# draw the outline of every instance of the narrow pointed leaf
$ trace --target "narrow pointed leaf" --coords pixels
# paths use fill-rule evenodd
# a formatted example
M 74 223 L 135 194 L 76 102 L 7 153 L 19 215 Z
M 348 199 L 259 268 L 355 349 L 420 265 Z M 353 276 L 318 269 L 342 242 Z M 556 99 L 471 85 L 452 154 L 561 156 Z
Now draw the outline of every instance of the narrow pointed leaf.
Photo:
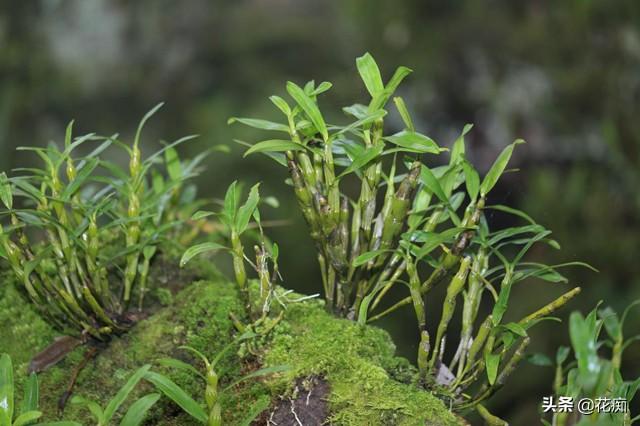
M 38 410 L 39 406 L 39 387 L 37 375 L 35 373 L 31 373 L 28 379 L 25 384 L 24 389 L 24 396 L 21 407 L 21 412 L 25 413 L 23 412 Z
M 220 250 L 225 250 L 228 248 L 218 243 L 212 242 L 204 242 L 191 247 L 185 251 L 180 261 L 180 265 L 181 267 L 187 264 L 190 260 L 196 256 L 206 252 Z
M 490 385 L 494 384 L 498 374 L 498 369 L 500 361 L 500 354 L 494 354 L 488 353 L 485 357 L 486 370 L 488 379 Z
M 175 148 L 171 147 L 165 151 L 165 161 L 167 172 L 171 180 L 175 181 L 179 181 L 182 177 L 183 173 L 182 170 L 182 166 L 177 152 Z
M 373 98 L 381 94 L 384 89 L 384 87 L 379 68 L 372 56 L 368 53 L 365 53 L 364 55 L 356 59 L 356 63 L 359 74 L 372 98 Z
M 247 118 L 233 117 L 227 121 L 228 124 L 232 124 L 236 122 L 255 128 L 265 130 L 275 131 L 279 131 L 289 133 L 289 126 L 279 123 L 272 122 L 267 120 Z
M 205 376 L 201 373 L 192 365 L 174 358 L 165 358 L 158 360 L 159 364 L 164 366 L 178 369 L 189 372 L 205 380 Z
M 224 390 L 227 390 L 239 383 L 250 379 L 280 372 L 290 371 L 292 367 L 285 365 L 280 365 L 276 366 L 263 368 L 248 374 L 238 379 L 227 386 Z
M 287 102 L 282 98 L 278 96 L 274 95 L 269 98 L 274 105 L 282 112 L 287 116 L 291 115 L 291 109 Z
M 139 426 L 142 422 L 148 411 L 158 400 L 160 398 L 160 394 L 154 393 L 145 396 L 139 399 L 131 405 L 127 412 L 121 421 L 119 426 Z
M 144 378 L 153 384 L 163 393 L 172 400 L 186 412 L 194 418 L 202 423 L 206 423 L 208 417 L 204 409 L 182 389 L 171 380 L 157 373 L 151 372 L 147 372 Z
M 370 147 L 365 150 L 359 155 L 353 159 L 352 163 L 341 173 L 340 177 L 360 169 L 375 159 L 379 158 L 383 150 L 384 146 L 382 143 L 375 146 Z
M 310 95 L 312 96 L 316 96 L 323 93 L 327 91 L 332 88 L 332 83 L 325 81 L 324 81 L 313 90 L 311 91 Z
M 307 115 L 314 125 L 317 131 L 322 135 L 324 140 L 328 141 L 328 131 L 324 120 L 317 105 L 299 86 L 292 82 L 287 82 L 287 91 Z
M 73 404 L 86 406 L 91 413 L 99 424 L 106 424 L 104 412 L 100 406 L 94 401 L 84 398 L 80 396 L 75 396 L 71 399 L 71 403 Z
M 473 128 L 473 124 L 466 124 L 463 129 L 459 137 L 454 142 L 452 146 L 450 160 L 450 165 L 456 164 L 462 159 L 465 154 L 465 143 L 464 138 L 467 133 Z
M 133 389 L 149 370 L 151 365 L 147 364 L 137 370 L 126 382 L 109 402 L 104 410 L 104 414 L 106 422 L 110 421 L 115 413 L 128 396 Z
M 258 189 L 260 184 L 258 183 L 251 188 L 247 201 L 239 208 L 237 213 L 235 226 L 238 233 L 241 234 L 245 231 L 253 214 L 257 207 L 260 200 L 260 198 Z
M 483 196 L 489 193 L 489 192 L 495 185 L 504 171 L 512 155 L 514 147 L 519 144 L 524 143 L 524 140 L 518 139 L 504 149 L 495 161 L 485 177 L 481 185 L 480 191 Z
M 480 184 L 480 178 L 478 173 L 469 162 L 465 160 L 462 163 L 465 176 L 465 182 L 468 194 L 472 201 L 476 200 L 479 192 Z
M 360 266 L 364 264 L 377 257 L 383 253 L 387 252 L 390 250 L 381 249 L 377 249 L 379 250 L 375 250 L 367 252 L 366 252 L 356 257 L 353 262 L 353 266 L 356 267 Z
M 413 71 L 406 67 L 402 66 L 397 68 L 394 74 L 385 88 L 382 93 L 377 96 L 373 99 L 368 107 L 369 111 L 374 111 L 378 109 L 383 108 L 389 99 L 391 97 L 405 77 L 409 75 Z
M 0 199 L 7 209 L 12 209 L 13 203 L 13 197 L 10 182 L 6 174 L 3 171 L 0 175 Z
M 368 113 L 364 116 L 358 120 L 346 126 L 338 131 L 335 135 L 340 135 L 353 130 L 358 129 L 375 121 L 380 118 L 384 117 L 387 113 L 386 111 L 381 109 L 370 114 Z
M 14 405 L 14 393 L 13 370 L 12 361 L 8 354 L 2 354 L 0 357 L 0 424 L 5 425 L 10 425 L 13 419 Z
M 421 169 L 421 175 L 420 175 L 422 182 L 425 186 L 431 193 L 435 195 L 444 203 L 448 203 L 449 201 L 440 184 L 438 180 L 433 173 L 427 166 L 423 165 Z
M 244 153 L 244 157 L 254 153 L 275 152 L 295 151 L 304 150 L 304 146 L 300 144 L 291 141 L 283 140 L 268 140 L 256 143 Z
M 415 130 L 414 125 L 405 103 L 401 97 L 394 97 L 394 102 L 399 113 L 408 131 L 414 132 Z
M 135 137 L 134 142 L 134 146 L 138 146 L 142 130 L 145 124 L 164 104 L 165 103 L 161 102 L 154 107 L 148 112 L 145 115 L 139 124 Z
M 33 422 L 42 416 L 42 411 L 31 410 L 33 411 L 28 411 L 23 413 L 16 418 L 12 425 L 13 426 L 25 426 Z
M 440 153 L 440 147 L 430 138 L 419 133 L 405 130 L 385 138 L 388 141 L 400 147 L 413 151 L 423 153 Z

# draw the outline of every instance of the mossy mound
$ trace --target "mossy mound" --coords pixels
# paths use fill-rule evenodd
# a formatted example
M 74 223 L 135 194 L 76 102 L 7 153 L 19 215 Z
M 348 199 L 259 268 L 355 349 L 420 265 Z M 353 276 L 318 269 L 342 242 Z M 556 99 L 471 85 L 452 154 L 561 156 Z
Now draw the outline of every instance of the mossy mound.
M 394 356 L 395 347 L 386 331 L 370 326 L 362 327 L 346 320 L 336 319 L 325 312 L 320 301 L 308 301 L 290 305 L 284 318 L 272 332 L 271 337 L 259 343 L 262 355 L 257 358 L 240 356 L 241 351 L 228 351 L 219 364 L 218 372 L 221 377 L 221 388 L 259 365 L 266 367 L 286 364 L 291 367 L 286 372 L 244 382 L 223 393 L 221 399 L 225 424 L 246 424 L 266 407 L 273 412 L 279 402 L 291 394 L 295 384 L 308 377 L 322 377 L 329 385 L 328 399 L 329 416 L 328 423 L 339 425 L 454 425 L 462 423 L 438 399 L 406 382 L 416 370 L 407 361 Z M 196 379 L 183 373 L 165 369 L 157 364 L 159 358 L 172 357 L 197 364 L 196 360 L 178 346 L 189 345 L 212 357 L 232 340 L 234 329 L 228 315 L 230 311 L 241 312 L 235 285 L 219 279 L 196 282 L 181 291 L 170 304 L 139 323 L 125 335 L 115 339 L 80 373 L 74 393 L 88 397 L 105 405 L 135 369 L 147 363 L 153 364 L 153 369 L 164 373 L 178 383 L 198 400 L 203 400 L 203 385 Z M 0 320 L 5 326 L 0 334 L 0 347 L 14 358 L 18 383 L 23 376 L 30 357 L 49 343 L 56 334 L 11 287 L 5 286 L 0 301 Z M 83 357 L 86 348 L 80 347 L 55 366 L 39 376 L 41 387 L 41 408 L 47 420 L 58 419 L 56 404 L 67 385 L 70 373 Z M 147 424 L 160 425 L 190 425 L 196 423 L 164 397 L 151 411 Z M 93 424 L 86 409 L 68 403 L 63 418 Z M 142 382 L 124 405 L 153 390 L 152 385 Z

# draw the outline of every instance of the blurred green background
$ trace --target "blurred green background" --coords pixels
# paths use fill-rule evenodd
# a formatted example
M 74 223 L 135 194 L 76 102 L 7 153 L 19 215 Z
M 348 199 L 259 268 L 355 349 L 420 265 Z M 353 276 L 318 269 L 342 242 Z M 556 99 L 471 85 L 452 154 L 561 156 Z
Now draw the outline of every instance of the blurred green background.
M 193 155 L 215 144 L 232 144 L 232 153 L 211 155 L 199 180 L 200 195 L 219 198 L 230 181 L 263 182 L 262 193 L 279 197 L 282 207 L 262 213 L 269 218 L 291 220 L 288 226 L 269 230 L 281 247 L 283 276 L 288 287 L 309 293 L 321 289 L 313 248 L 288 187 L 283 184 L 287 172 L 260 155 L 242 159 L 241 150 L 231 139 L 257 140 L 265 136 L 225 122 L 232 115 L 280 118 L 266 96 L 284 93 L 284 81 L 333 81 L 334 89 L 320 100 L 324 111 L 334 110 L 333 121 L 342 120 L 339 107 L 367 100 L 355 68 L 355 58 L 367 50 L 374 55 L 387 78 L 397 65 L 407 65 L 415 71 L 399 89 L 414 114 L 415 126 L 447 147 L 466 123 L 476 124 L 468 139 L 471 160 L 485 172 L 501 148 L 519 136 L 529 143 L 518 148 L 512 162 L 521 172 L 506 174 L 489 201 L 508 203 L 525 210 L 555 233 L 564 250 L 534 252 L 532 257 L 551 263 L 582 259 L 600 270 L 597 274 L 584 269 L 565 270 L 572 283 L 582 285 L 585 292 L 560 315 L 566 318 L 571 309 L 591 309 L 599 299 L 620 310 L 640 294 L 640 2 L 633 0 L 500 1 L 348 0 L 329 2 L 307 0 L 175 1 L 74 0 L 62 1 L 4 1 L 0 5 L 0 171 L 33 163 L 33 158 L 15 150 L 16 146 L 61 141 L 67 121 L 76 119 L 76 132 L 131 135 L 143 114 L 161 100 L 167 104 L 146 128 L 144 149 L 150 153 L 159 146 L 158 142 L 197 132 L 201 138 L 181 147 L 182 155 Z M 492 404 L 493 410 L 515 424 L 532 424 L 543 395 L 550 394 L 552 371 L 524 364 Z M 514 290 L 512 315 L 516 318 L 558 296 L 568 286 L 531 282 Z M 381 324 L 394 334 L 401 353 L 413 359 L 416 341 L 414 320 L 409 309 Z M 546 324 L 533 332 L 534 350 L 553 354 L 557 345 L 568 342 L 566 325 Z M 628 377 L 640 375 L 640 351 L 633 345 L 625 356 Z M 639 314 L 628 322 L 628 333 L 640 331 Z M 488 217 L 498 227 L 504 218 Z

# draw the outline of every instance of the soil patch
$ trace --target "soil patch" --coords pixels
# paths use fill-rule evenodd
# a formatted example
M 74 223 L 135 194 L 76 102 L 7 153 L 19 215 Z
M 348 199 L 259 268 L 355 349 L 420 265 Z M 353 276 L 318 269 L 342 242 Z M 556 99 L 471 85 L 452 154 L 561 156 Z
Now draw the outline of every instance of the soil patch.
M 257 420 L 253 422 L 253 425 L 278 426 L 317 426 L 326 424 L 329 416 L 328 397 L 330 390 L 329 384 L 323 377 L 311 377 L 297 380 L 292 395 L 281 398 L 271 409 L 264 412 Z

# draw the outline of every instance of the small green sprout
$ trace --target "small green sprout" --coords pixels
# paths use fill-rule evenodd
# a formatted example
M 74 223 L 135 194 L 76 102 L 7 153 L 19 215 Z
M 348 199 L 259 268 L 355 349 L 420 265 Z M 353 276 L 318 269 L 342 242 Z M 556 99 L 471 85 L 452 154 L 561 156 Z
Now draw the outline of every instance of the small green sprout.
M 186 250 L 182 257 L 180 264 L 183 266 L 196 256 L 206 252 L 221 250 L 229 252 L 232 258 L 235 278 L 242 299 L 245 315 L 253 321 L 263 322 L 267 320 L 275 294 L 275 283 L 280 277 L 278 266 L 279 249 L 277 243 L 269 244 L 265 236 L 258 207 L 261 200 L 258 183 L 252 187 L 245 202 L 241 204 L 242 189 L 240 184 L 234 182 L 228 187 L 224 200 L 222 211 L 217 214 L 226 228 L 226 232 L 222 232 L 229 242 L 227 245 L 209 241 L 195 245 Z M 259 243 L 254 247 L 255 253 L 255 263 L 251 262 L 246 254 L 242 238 L 246 234 L 253 234 L 250 225 L 253 218 L 259 231 L 257 238 Z M 257 274 L 259 285 L 259 297 L 258 301 L 252 301 L 249 286 L 246 267 L 248 262 Z M 217 213 L 206 211 L 198 211 L 193 215 L 192 220 L 199 220 Z
M 138 383 L 149 373 L 150 365 L 145 365 L 136 371 L 118 391 L 114 397 L 109 401 L 104 409 L 96 402 L 80 396 L 74 396 L 71 401 L 74 404 L 83 405 L 87 407 L 96 420 L 96 426 L 108 426 L 112 424 L 112 420 L 115 414 Z M 142 424 L 148 411 L 160 398 L 160 394 L 156 393 L 152 393 L 142 397 L 132 403 L 120 421 L 119 426 L 138 426 Z

